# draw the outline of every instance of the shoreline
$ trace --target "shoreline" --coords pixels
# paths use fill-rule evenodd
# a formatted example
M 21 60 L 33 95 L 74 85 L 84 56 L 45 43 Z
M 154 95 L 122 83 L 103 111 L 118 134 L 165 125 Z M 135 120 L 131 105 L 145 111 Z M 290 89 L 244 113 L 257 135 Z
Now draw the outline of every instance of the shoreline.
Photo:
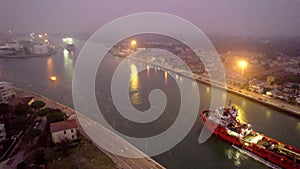
M 53 51 L 47 53 L 41 54 L 36 54 L 20 55 L 0 55 L 0 58 L 10 58 L 14 59 L 21 58 L 27 58 L 38 57 L 42 57 L 51 56 L 57 53 L 57 50 L 53 50 Z
M 262 95 L 257 93 L 254 93 L 250 91 L 245 91 L 245 89 L 238 89 L 230 85 L 225 84 L 227 85 L 224 86 L 215 82 L 211 82 L 210 78 L 202 77 L 197 78 L 196 76 L 201 76 L 199 75 L 190 75 L 180 72 L 170 69 L 172 68 L 165 67 L 161 65 L 151 63 L 139 58 L 131 57 L 130 55 L 126 57 L 122 57 L 113 55 L 115 57 L 126 58 L 141 62 L 155 66 L 171 71 L 175 73 L 178 73 L 188 78 L 196 80 L 198 82 L 202 83 L 219 88 L 225 90 L 229 92 L 256 102 L 283 112 L 284 113 L 292 116 L 298 118 L 300 118 L 300 107 L 295 106 L 281 101 L 279 100 L 274 100 L 274 98 L 263 98 L 266 97 Z
M 32 91 L 28 91 L 17 87 L 13 87 L 13 90 L 16 92 L 17 96 L 23 97 L 25 96 L 29 96 L 33 97 L 34 100 L 38 100 L 42 101 L 46 103 L 45 107 L 54 108 L 60 109 L 62 111 L 66 113 L 66 114 L 69 118 L 67 119 L 76 119 L 78 126 L 79 126 L 78 131 L 81 135 L 93 143 L 94 147 L 95 146 L 108 156 L 116 165 L 117 168 L 123 168 L 129 165 L 125 161 L 125 166 L 124 163 L 125 160 L 117 155 L 116 155 L 107 151 L 92 141 L 88 135 L 83 129 L 82 124 L 78 121 L 86 120 L 84 121 L 92 122 L 91 120 L 85 117 L 78 113 L 72 108 L 61 103 L 55 101 L 49 98 L 39 94 Z M 149 156 L 148 156 L 131 144 L 116 134 L 99 124 L 96 126 L 106 133 L 109 133 L 110 137 L 117 138 L 119 139 L 115 139 L 120 141 L 120 145 L 125 143 L 128 147 L 129 148 L 135 152 L 140 154 L 144 157 L 142 158 L 136 158 L 141 160 L 142 159 L 146 161 L 150 164 L 155 165 L 155 168 L 162 169 L 166 169 L 162 165 Z M 132 160 L 134 164 L 134 159 Z

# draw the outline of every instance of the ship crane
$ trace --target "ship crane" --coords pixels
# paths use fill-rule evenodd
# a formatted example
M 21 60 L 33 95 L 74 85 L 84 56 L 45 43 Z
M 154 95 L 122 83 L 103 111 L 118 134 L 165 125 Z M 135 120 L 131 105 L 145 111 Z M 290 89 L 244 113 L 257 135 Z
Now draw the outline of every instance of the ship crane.
M 236 122 L 241 128 L 241 124 L 232 113 L 231 114 L 230 108 L 227 108 L 226 111 L 226 113 L 230 115 L 231 119 L 235 121 L 233 122 Z M 236 112 L 236 114 L 238 110 L 237 110 L 233 105 L 231 109 L 232 111 L 232 112 Z

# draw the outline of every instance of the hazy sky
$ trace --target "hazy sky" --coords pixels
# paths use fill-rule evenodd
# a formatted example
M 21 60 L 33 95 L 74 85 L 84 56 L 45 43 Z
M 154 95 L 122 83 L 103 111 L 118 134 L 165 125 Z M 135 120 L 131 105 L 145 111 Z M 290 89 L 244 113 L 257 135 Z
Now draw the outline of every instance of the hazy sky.
M 184 0 L 114 0 L 34 0 L 0 0 L 0 32 L 6 32 L 11 29 L 14 32 L 73 32 L 95 31 L 105 24 L 117 18 L 122 16 L 139 12 L 161 12 L 173 14 L 188 20 L 197 26 L 206 33 L 214 33 L 226 35 L 265 36 L 300 36 L 300 0 Z

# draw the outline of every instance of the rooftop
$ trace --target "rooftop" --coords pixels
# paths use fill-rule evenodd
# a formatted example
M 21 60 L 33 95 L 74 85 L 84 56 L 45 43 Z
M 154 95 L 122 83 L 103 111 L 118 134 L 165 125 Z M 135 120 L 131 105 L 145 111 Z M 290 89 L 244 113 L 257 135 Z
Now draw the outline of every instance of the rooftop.
M 14 106 L 18 106 L 16 105 L 22 104 L 22 105 L 30 103 L 32 101 L 33 97 L 29 96 L 26 96 L 22 97 L 18 97 L 14 99 L 9 102 L 9 105 Z
M 70 129 L 76 128 L 78 127 L 77 123 L 75 119 L 73 119 L 71 120 L 62 121 L 60 122 L 50 123 L 50 131 L 51 133 L 55 132 L 62 131 Z

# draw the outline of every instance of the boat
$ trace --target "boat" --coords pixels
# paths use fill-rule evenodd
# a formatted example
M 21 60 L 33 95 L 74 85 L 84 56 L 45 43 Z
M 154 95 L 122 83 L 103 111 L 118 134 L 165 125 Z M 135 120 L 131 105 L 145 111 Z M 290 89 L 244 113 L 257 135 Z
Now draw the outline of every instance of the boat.
M 73 38 L 68 37 L 64 37 L 66 38 L 63 38 L 63 48 L 67 49 L 69 52 L 74 51 L 75 50 L 75 46 Z
M 237 149 L 241 152 L 267 165 L 272 168 L 300 169 L 300 150 L 292 146 L 288 145 L 257 132 L 253 130 L 250 124 L 246 123 L 242 123 L 237 119 L 238 114 L 238 110 L 235 106 L 229 107 L 231 108 L 220 107 L 215 110 L 205 110 L 200 113 L 201 118 L 205 123 L 205 127 L 210 130 L 213 134 L 230 143 Z

